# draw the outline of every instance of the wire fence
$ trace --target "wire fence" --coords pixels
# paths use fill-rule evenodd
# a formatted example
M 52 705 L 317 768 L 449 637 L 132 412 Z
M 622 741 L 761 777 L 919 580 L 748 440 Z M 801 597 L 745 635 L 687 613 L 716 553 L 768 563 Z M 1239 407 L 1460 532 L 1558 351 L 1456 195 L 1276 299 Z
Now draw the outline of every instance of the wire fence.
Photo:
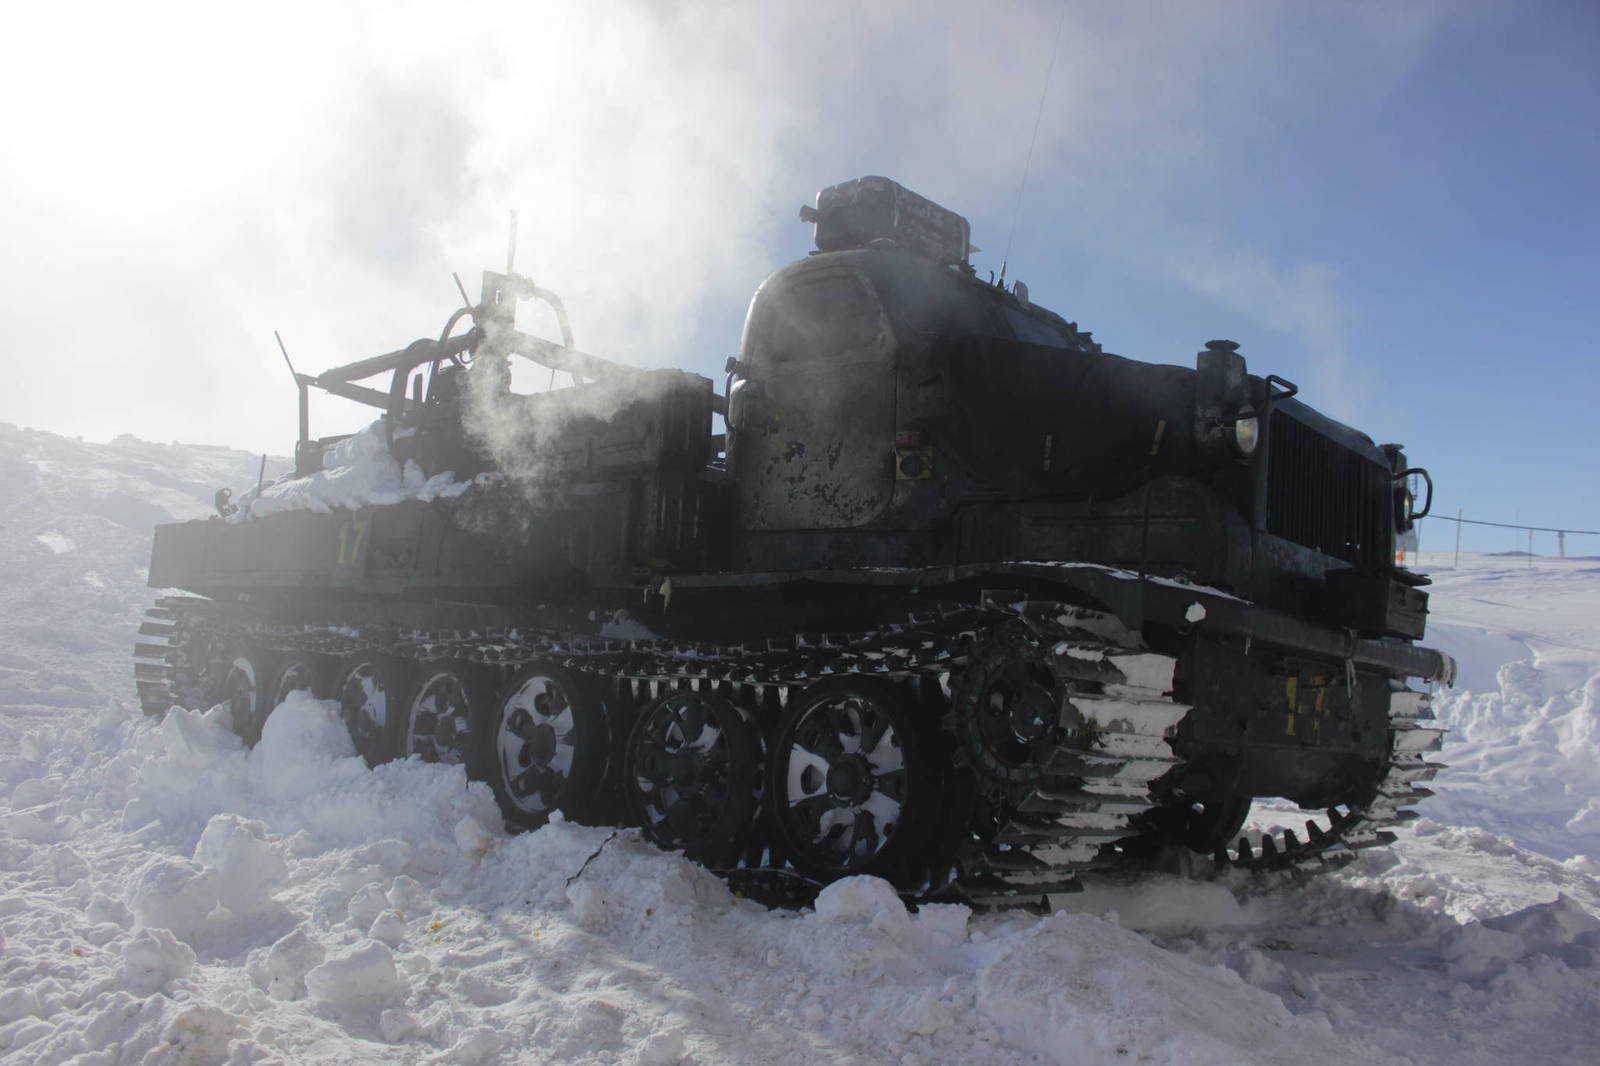
M 1464 518 L 1459 509 L 1455 516 L 1435 513 L 1423 522 L 1431 520 L 1456 524 L 1454 549 L 1455 563 L 1458 567 L 1461 548 L 1461 534 L 1463 526 L 1489 527 L 1527 532 L 1526 553 L 1531 563 L 1534 553 L 1534 533 L 1549 533 L 1555 535 L 1556 555 L 1561 558 L 1567 558 L 1567 537 L 1600 537 L 1600 530 L 1589 530 L 1548 526 L 1538 526 Z M 1412 551 L 1418 550 L 1414 544 Z

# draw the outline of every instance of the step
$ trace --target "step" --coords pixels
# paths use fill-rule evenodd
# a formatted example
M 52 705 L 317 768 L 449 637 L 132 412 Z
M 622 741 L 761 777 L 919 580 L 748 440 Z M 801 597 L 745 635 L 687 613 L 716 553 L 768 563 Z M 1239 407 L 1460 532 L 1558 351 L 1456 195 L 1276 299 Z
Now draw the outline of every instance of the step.
M 1105 793 L 1098 794 L 1080 789 L 1057 791 L 1037 786 L 1019 805 L 1019 810 L 1028 813 L 1085 812 L 1130 817 L 1149 809 L 1153 805 L 1146 795 L 1137 794 Z
M 1189 713 L 1190 707 L 1164 700 L 1112 694 L 1099 695 L 1073 694 L 1069 700 L 1086 721 L 1093 723 L 1110 735 L 1137 735 L 1160 740 Z
M 1417 762 L 1406 764 L 1396 765 L 1392 764 L 1386 776 L 1387 781 L 1400 782 L 1407 782 L 1430 781 L 1443 769 L 1447 768 L 1446 764 L 1434 763 Z
M 1000 829 L 993 838 L 994 843 L 1038 848 L 1048 846 L 1075 846 L 1082 844 L 1097 846 L 1129 837 L 1133 832 L 1125 825 L 1080 826 L 1060 823 L 1042 824 L 1014 821 Z
M 1390 704 L 1390 720 L 1426 720 L 1435 717 L 1431 708 L 1431 693 L 1408 690 L 1391 693 Z
M 1056 876 L 1049 880 L 1026 883 L 1020 883 L 993 875 L 975 875 L 961 878 L 954 887 L 978 905 L 1017 906 L 1021 900 L 1029 897 L 1082 892 L 1081 882 L 1074 876 Z
M 1446 730 L 1438 728 L 1396 729 L 1393 745 L 1393 754 L 1411 754 L 1438 751 L 1442 745 L 1442 739 Z
M 1014 848 L 989 848 L 983 853 L 981 861 L 987 869 L 1002 872 L 1042 871 L 1049 869 L 1048 865 L 1025 850 Z
M 137 680 L 136 689 L 142 702 L 154 699 L 160 699 L 170 705 L 174 699 L 171 685 L 164 681 Z

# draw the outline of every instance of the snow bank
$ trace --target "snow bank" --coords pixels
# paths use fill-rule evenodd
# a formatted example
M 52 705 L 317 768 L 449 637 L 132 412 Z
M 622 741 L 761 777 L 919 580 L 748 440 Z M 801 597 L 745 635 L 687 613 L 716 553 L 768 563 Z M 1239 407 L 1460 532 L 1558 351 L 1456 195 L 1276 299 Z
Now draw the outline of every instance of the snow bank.
M 1600 672 L 1594 673 L 1579 689 L 1561 690 L 1543 668 L 1528 660 L 1500 666 L 1497 691 L 1449 693 L 1435 701 L 1437 715 L 1454 732 L 1440 757 L 1451 765 L 1434 786 L 1439 795 L 1427 804 L 1427 814 L 1436 819 L 1479 826 L 1556 857 L 1600 856 Z
M 1596 872 L 1530 858 L 1539 885 L 1566 869 L 1571 896 L 1471 923 L 1397 901 L 1380 886 L 1406 883 L 1404 860 L 1303 884 L 1231 874 L 1213 883 L 1154 877 L 1137 885 L 1092 884 L 1069 913 L 1043 919 L 977 916 L 957 904 L 908 911 L 885 882 L 861 876 L 828 886 L 811 912 L 771 912 L 737 897 L 705 870 L 648 846 L 636 832 L 555 822 L 532 834 L 504 835 L 489 793 L 455 768 L 404 761 L 368 771 L 351 750 L 331 705 L 299 694 L 276 709 L 257 748 L 244 750 L 215 716 L 174 710 L 160 725 L 117 707 L 77 728 L 30 740 L 19 757 L 0 763 L 0 794 L 29 801 L 27 832 L 0 834 L 0 859 L 16 873 L 14 893 L 1 899 L 0 1053 L 24 1061 L 64 1061 L 116 1044 L 124 1061 L 382 1060 L 390 1044 L 409 1061 L 499 1063 L 536 1048 L 542 1061 L 615 1063 L 1294 1062 L 1498 1062 L 1538 1032 L 1560 1032 L 1559 1051 L 1600 1037 L 1600 1025 L 1569 1006 L 1597 993 Z M 1388 1020 L 1380 997 L 1454 1019 L 1448 1058 L 1428 1053 L 1433 1023 Z M 1516 848 L 1488 837 L 1440 849 L 1486 857 Z M 1372 975 L 1362 986 L 1343 982 L 1339 967 Z M 1436 827 L 1416 844 L 1459 831 Z
M 417 464 L 407 459 L 403 467 L 391 456 L 387 444 L 385 424 L 380 420 L 330 447 L 324 458 L 324 469 L 306 478 L 288 477 L 242 495 L 237 501 L 240 511 L 229 519 L 238 522 L 279 512 L 301 510 L 327 513 L 336 508 L 356 509 L 365 506 L 389 505 L 409 500 L 425 501 L 460 496 L 472 486 L 472 481 L 457 482 L 449 470 L 428 478 Z
M 1047 1062 L 1118 1061 L 1215 1066 L 1244 1062 L 1291 1064 L 1338 1056 L 1342 1051 L 1327 1022 L 1293 1016 L 1279 997 L 1248 987 L 1237 972 L 1176 957 L 1135 934 L 1083 915 L 1063 915 L 1047 920 L 1008 944 L 1002 954 L 979 973 L 977 1008 Z M 1342 1050 L 1354 1060 L 1366 1050 L 1353 1043 Z M 1066 975 L 1094 975 L 1090 980 L 1061 980 Z
M 0 836 L 0 858 L 16 872 L 15 907 L 0 903 L 5 986 L 25 990 L 0 1001 L 0 1054 L 56 1062 L 119 1044 L 123 1061 L 301 1061 L 322 1056 L 371 1062 L 379 1045 L 405 1045 L 408 1061 L 506 1063 L 533 1047 L 543 1061 L 620 1063 L 1009 1062 L 1316 1062 L 1381 1061 L 1382 1053 L 1315 1016 L 1299 1015 L 1222 963 L 1184 958 L 1097 915 L 981 918 L 954 904 L 909 911 L 884 881 L 862 876 L 829 886 L 808 913 L 772 912 L 740 898 L 702 868 L 649 846 L 636 832 L 555 822 L 534 833 L 506 836 L 489 793 L 455 769 L 410 760 L 367 770 L 349 748 L 332 705 L 298 693 L 274 711 L 255 750 L 242 749 L 216 716 L 175 710 L 159 725 L 118 707 L 76 729 L 29 743 L 29 756 L 1 764 L 0 794 L 51 797 L 54 834 Z M 1212 930 L 1228 890 L 1209 885 L 1169 927 Z M 1170 917 L 1185 909 L 1176 889 L 1164 902 Z
M 1569 968 L 1587 970 L 1600 966 L 1600 920 L 1563 894 L 1550 903 L 1531 906 L 1512 914 L 1487 919 L 1446 932 L 1438 942 L 1450 976 L 1465 979 L 1504 981 L 1522 976 L 1511 972 L 1511 963 L 1524 971 L 1539 968 L 1539 956 L 1558 958 Z

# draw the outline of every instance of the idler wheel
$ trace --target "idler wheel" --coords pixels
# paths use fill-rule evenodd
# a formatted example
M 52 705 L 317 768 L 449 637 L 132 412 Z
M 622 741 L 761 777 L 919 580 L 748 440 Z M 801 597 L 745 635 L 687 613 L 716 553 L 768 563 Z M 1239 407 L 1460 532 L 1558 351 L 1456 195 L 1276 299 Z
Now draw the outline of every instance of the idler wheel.
M 1164 846 L 1176 846 L 1209 855 L 1232 844 L 1251 808 L 1251 797 L 1220 794 L 1196 795 L 1179 794 L 1169 796 L 1160 804 L 1141 814 L 1134 823 L 1138 835 L 1136 839 L 1123 845 L 1129 852 L 1153 854 Z
M 732 864 L 751 839 L 759 784 L 760 740 L 751 722 L 740 709 L 719 696 L 682 689 L 664 694 L 644 707 L 626 742 L 621 783 L 630 814 L 654 843 L 664 848 L 684 851 L 689 857 L 713 867 Z
M 875 679 L 850 677 L 817 683 L 788 705 L 769 751 L 766 785 L 774 837 L 800 872 L 826 882 L 852 874 L 873 873 L 906 885 L 922 876 L 924 851 L 940 811 L 940 769 L 925 738 L 925 725 L 897 687 Z
M 474 756 L 473 729 L 475 722 L 481 727 L 493 696 L 493 688 L 483 666 L 468 662 L 446 661 L 424 664 L 407 707 L 406 733 L 402 755 L 421 757 L 424 761 L 467 765 Z
M 371 765 L 377 765 L 399 756 L 404 733 L 404 700 L 409 687 L 410 665 L 404 661 L 379 653 L 370 652 L 359 654 L 345 661 L 334 687 L 334 694 L 357 751 Z
M 485 774 L 509 823 L 528 829 L 544 824 L 553 810 L 560 809 L 570 817 L 581 817 L 586 805 L 596 799 L 598 780 L 604 768 L 605 720 L 600 703 L 574 673 L 552 663 L 533 663 L 517 671 L 499 695 L 481 733 L 479 756 Z
M 1050 755 L 1066 736 L 1061 721 L 1062 693 L 1055 675 L 1040 653 L 1023 641 L 1002 641 L 981 651 L 960 679 L 953 700 L 953 725 L 960 751 L 982 780 L 1011 791 L 1033 786 L 1043 777 Z

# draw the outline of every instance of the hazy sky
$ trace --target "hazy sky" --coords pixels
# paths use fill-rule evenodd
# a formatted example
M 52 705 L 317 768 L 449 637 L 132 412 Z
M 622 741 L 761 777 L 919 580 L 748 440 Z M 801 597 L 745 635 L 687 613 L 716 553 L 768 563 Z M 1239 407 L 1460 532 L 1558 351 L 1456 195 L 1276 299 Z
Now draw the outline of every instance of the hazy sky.
M 715 372 L 736 348 L 744 307 L 762 276 L 810 247 L 795 210 L 821 186 L 866 173 L 886 174 L 970 217 L 981 271 L 996 269 L 1015 220 L 1008 275 L 1122 355 L 1187 365 L 1207 338 L 1237 339 L 1253 370 L 1295 379 L 1308 402 L 1408 450 L 1439 482 L 1439 509 L 1494 520 L 1600 529 L 1596 294 L 1600 256 L 1600 4 L 1451 2 L 917 3 L 523 3 L 29 5 L 8 11 L 9 54 L 0 68 L 0 317 L 7 357 L 0 420 L 99 440 L 123 433 L 287 453 L 295 431 L 294 393 L 271 334 L 281 329 L 301 370 L 316 371 L 435 334 L 458 299 L 449 275 L 503 267 L 508 209 L 521 212 L 518 268 L 566 298 L 580 347 L 621 360 Z M 1019 216 L 1013 209 L 1058 25 L 1061 37 Z M 314 405 L 314 431 L 347 431 L 368 411 L 326 399 Z M 1511 533 L 1468 534 L 1469 547 L 1512 549 Z M 1444 547 L 1454 531 L 1434 524 L 1424 546 Z M 1600 554 L 1599 537 L 1569 541 L 1573 553 Z

